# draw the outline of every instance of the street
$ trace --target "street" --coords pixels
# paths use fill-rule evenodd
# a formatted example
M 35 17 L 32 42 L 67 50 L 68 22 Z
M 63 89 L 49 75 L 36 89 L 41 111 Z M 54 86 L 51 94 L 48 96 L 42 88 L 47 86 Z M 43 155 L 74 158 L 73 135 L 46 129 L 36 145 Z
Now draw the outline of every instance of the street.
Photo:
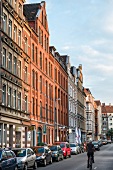
M 50 165 L 48 165 L 45 167 L 41 167 L 41 166 L 36 169 L 41 170 L 51 170 L 49 169 L 54 170 L 88 170 L 87 165 L 87 158 L 86 153 L 87 152 L 76 155 L 72 155 L 71 158 L 64 159 L 63 161 L 58 162 L 54 162 Z M 93 169 L 100 170 L 112 170 L 113 168 L 113 144 L 106 144 L 108 145 L 103 145 L 100 149 L 100 151 L 96 151 L 95 154 L 95 163 L 93 165 Z

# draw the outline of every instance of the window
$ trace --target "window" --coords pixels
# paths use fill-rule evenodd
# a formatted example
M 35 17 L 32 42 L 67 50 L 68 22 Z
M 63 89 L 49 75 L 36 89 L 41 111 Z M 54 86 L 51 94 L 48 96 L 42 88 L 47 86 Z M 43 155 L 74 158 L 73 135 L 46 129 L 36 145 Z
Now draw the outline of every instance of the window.
M 38 115 L 38 100 L 36 98 L 36 115 Z
M 14 55 L 13 64 L 13 71 L 16 76 L 17 73 L 17 59 Z
M 45 69 L 47 75 L 47 57 L 45 60 Z
M 17 42 L 17 27 L 18 26 L 14 25 L 14 37 L 13 37 L 15 42 Z
M 35 115 L 35 108 L 34 97 L 32 97 L 32 114 Z
M 21 48 L 21 31 L 19 29 L 18 34 L 18 44 Z
M 6 86 L 7 85 L 3 84 L 2 89 L 2 104 L 5 105 L 6 105 Z
M 38 51 L 36 46 L 36 64 L 38 64 Z
M 7 17 L 5 13 L 3 15 L 3 31 L 6 32 L 7 32 Z
M 42 76 L 40 76 L 40 93 L 42 93 Z
M 2 62 L 3 67 L 6 67 L 6 49 L 4 47 L 3 49 Z
M 12 36 L 12 21 L 9 19 L 8 32 L 8 34 L 11 38 Z
M 46 80 L 46 96 L 48 96 L 48 82 Z
M 42 53 L 40 51 L 40 69 L 42 69 Z
M 19 2 L 19 9 L 18 13 L 21 17 L 22 15 L 22 6 Z
M 25 65 L 25 72 L 24 76 L 24 80 L 27 84 L 27 67 Z
M 8 90 L 8 106 L 11 107 L 11 103 L 12 99 L 11 97 L 12 91 L 11 87 L 9 87 Z
M 40 120 L 42 120 L 42 102 L 40 102 Z
M 51 73 L 51 68 L 50 63 L 49 61 L 49 77 Z
M 14 8 L 16 12 L 17 10 L 17 0 L 15 0 L 14 3 Z
M 27 96 L 25 96 L 25 112 L 29 111 L 28 110 L 27 105 L 28 101 L 27 100 Z
M 21 110 L 21 92 L 18 92 L 18 110 Z
M 32 61 L 34 61 L 34 44 L 32 44 Z
M 35 88 L 35 72 L 36 71 L 32 70 L 32 87 Z
M 38 90 L 38 73 L 36 71 L 36 80 L 35 78 L 36 82 L 35 85 L 36 83 L 36 90 Z
M 26 36 L 25 38 L 25 47 L 24 50 L 26 54 L 28 51 L 28 42 Z
M 18 64 L 18 75 L 21 79 L 21 61 L 19 59 Z
M 46 120 L 48 123 L 48 105 L 46 103 Z
M 9 53 L 8 60 L 8 70 L 11 71 L 12 71 L 12 55 L 13 54 Z
M 16 90 L 13 90 L 13 108 L 16 108 Z

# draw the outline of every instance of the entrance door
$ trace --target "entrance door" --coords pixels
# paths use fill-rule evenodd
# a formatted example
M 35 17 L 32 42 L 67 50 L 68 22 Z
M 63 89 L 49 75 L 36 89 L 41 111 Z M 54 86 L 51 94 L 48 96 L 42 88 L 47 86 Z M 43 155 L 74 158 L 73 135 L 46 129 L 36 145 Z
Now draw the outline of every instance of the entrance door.
M 39 126 L 38 129 L 38 143 L 42 143 L 42 130 Z

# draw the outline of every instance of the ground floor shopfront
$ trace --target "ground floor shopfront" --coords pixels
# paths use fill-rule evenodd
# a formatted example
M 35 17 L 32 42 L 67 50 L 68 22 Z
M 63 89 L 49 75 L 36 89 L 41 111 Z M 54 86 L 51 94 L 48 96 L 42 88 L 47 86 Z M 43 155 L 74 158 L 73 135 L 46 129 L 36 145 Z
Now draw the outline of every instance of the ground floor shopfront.
M 15 119 L 2 116 L 0 122 L 0 146 L 3 147 L 9 147 L 13 148 L 18 147 L 29 147 L 30 145 L 30 141 L 28 139 L 28 127 L 29 123 L 27 122 L 23 122 L 19 120 Z

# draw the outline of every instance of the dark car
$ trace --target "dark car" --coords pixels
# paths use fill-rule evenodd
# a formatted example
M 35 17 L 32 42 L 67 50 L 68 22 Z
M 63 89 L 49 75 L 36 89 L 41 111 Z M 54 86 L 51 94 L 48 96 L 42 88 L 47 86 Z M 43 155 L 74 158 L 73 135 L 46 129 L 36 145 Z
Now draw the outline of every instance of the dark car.
M 63 160 L 64 156 L 63 158 L 63 152 L 60 146 L 58 145 L 53 145 L 49 147 L 52 152 L 52 159 L 56 161 Z
M 95 148 L 95 150 L 98 150 L 99 152 L 100 148 L 98 141 L 94 141 L 92 142 Z
M 61 149 L 62 147 L 63 153 L 64 158 L 70 157 L 71 159 L 71 151 L 70 144 L 67 142 L 56 142 L 53 144 L 60 145 Z
M 52 153 L 48 146 L 34 146 L 36 147 L 32 147 L 32 148 L 34 151 L 36 155 L 36 159 L 37 165 L 41 164 L 45 166 L 49 163 L 52 164 Z
M 18 170 L 23 170 L 24 169 L 25 170 L 32 167 L 32 169 L 37 169 L 36 156 L 34 152 L 31 148 L 16 148 L 12 149 L 16 156 L 17 160 Z
M 0 170 L 18 170 L 17 165 L 17 160 L 16 156 L 12 150 L 6 149 L 0 149 Z

